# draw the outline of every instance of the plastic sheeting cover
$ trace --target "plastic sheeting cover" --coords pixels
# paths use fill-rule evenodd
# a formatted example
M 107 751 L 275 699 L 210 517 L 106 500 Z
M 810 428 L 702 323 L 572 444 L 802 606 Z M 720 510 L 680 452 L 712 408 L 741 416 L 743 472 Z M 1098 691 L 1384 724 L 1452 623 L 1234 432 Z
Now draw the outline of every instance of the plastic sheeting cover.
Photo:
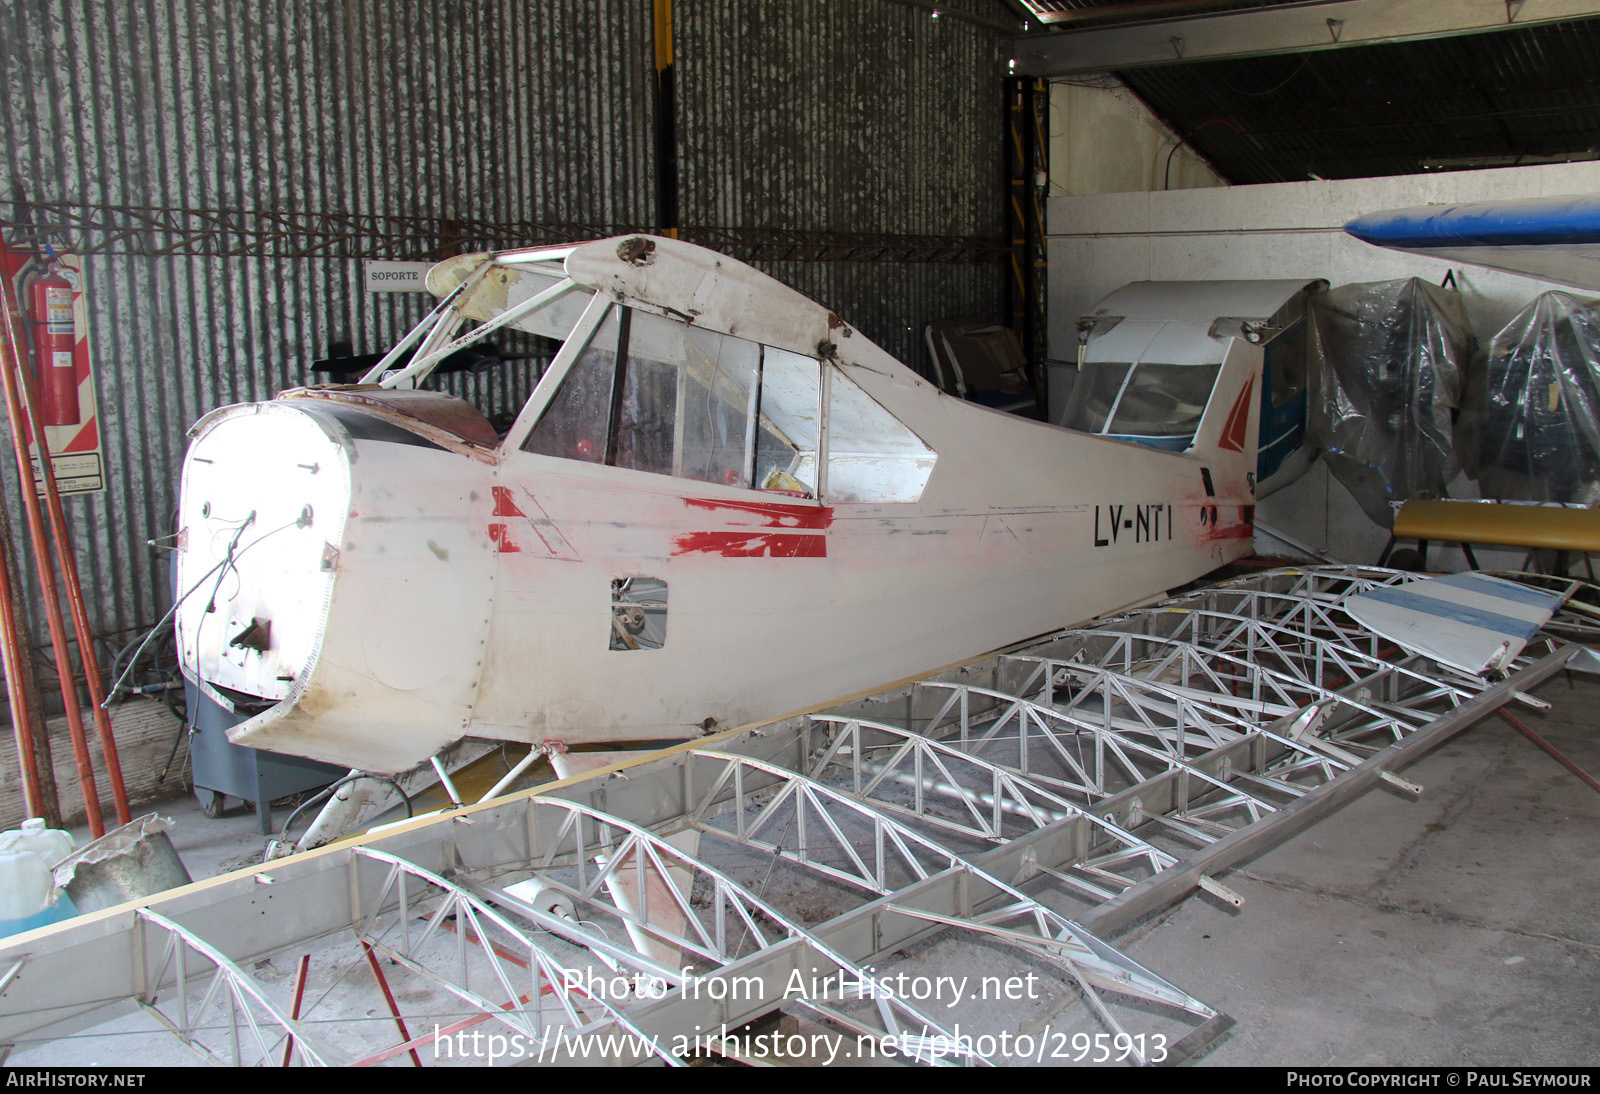
M 1452 411 L 1461 406 L 1464 374 L 1477 345 L 1459 293 L 1415 278 L 1383 282 L 1347 285 L 1314 296 L 1311 303 L 1313 388 L 1310 423 L 1316 442 L 1326 447 L 1330 469 L 1377 525 L 1391 528 L 1394 503 L 1422 493 L 1442 494 L 1459 469 L 1452 433 Z
M 1469 385 L 1458 434 L 1468 473 L 1477 480 L 1485 498 L 1592 504 L 1600 500 L 1600 309 L 1600 301 L 1581 299 L 1562 291 L 1542 293 L 1493 338 L 1483 381 Z

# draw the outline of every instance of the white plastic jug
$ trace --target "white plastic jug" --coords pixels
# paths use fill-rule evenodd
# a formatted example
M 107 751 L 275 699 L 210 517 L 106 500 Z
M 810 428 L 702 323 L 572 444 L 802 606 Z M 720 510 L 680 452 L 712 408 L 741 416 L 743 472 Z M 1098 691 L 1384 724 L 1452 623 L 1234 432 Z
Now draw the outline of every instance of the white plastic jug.
M 66 831 L 46 828 L 46 822 L 41 818 L 30 818 L 23 822 L 21 828 L 0 833 L 0 852 L 28 851 L 44 858 L 46 866 L 53 866 L 74 849 L 72 836 Z
M 21 828 L 0 833 L 0 935 L 9 935 L 68 918 L 76 914 L 70 899 L 56 888 L 51 867 L 73 850 L 73 842 L 70 833 L 47 828 L 44 819 L 30 817 Z

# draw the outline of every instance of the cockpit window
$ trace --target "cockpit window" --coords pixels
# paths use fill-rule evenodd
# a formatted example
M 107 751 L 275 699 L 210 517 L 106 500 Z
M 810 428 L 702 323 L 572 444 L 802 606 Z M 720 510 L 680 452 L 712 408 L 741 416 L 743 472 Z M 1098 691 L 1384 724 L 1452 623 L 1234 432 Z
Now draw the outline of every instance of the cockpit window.
M 620 391 L 615 418 L 613 465 L 707 482 L 749 486 L 749 426 L 754 413 L 752 401 L 759 375 L 760 346 L 635 310 L 624 310 L 630 330 L 625 368 L 619 373 Z
M 460 311 L 442 305 L 410 335 L 383 369 L 374 368 L 362 380 L 393 390 L 423 389 L 459 399 L 475 407 L 496 435 L 503 438 L 563 341 L 567 338 L 591 295 L 566 280 L 558 262 L 520 267 L 517 271 L 486 270 L 488 280 L 498 283 L 507 311 L 520 309 L 515 326 L 489 322 L 475 323 Z M 430 423 L 460 435 L 464 440 L 481 443 L 475 431 L 456 428 L 446 419 Z
M 1074 386 L 1062 424 L 1086 432 L 1122 437 L 1183 437 L 1195 434 L 1220 369 L 1220 363 L 1182 365 L 1142 362 L 1130 367 L 1127 363 L 1087 363 Z
M 1191 435 L 1196 432 L 1221 364 L 1181 365 L 1140 362 L 1116 406 L 1106 432 L 1113 435 L 1167 437 Z
M 935 463 L 935 454 L 910 430 L 839 370 L 834 370 L 829 387 L 827 492 L 830 500 L 838 502 L 899 502 L 919 500 Z
M 1072 389 L 1062 424 L 1069 428 L 1090 433 L 1101 433 L 1121 392 L 1131 366 L 1127 362 L 1093 363 L 1084 365 Z
M 820 431 L 820 365 L 816 359 L 772 347 L 763 347 L 763 368 L 754 483 L 759 488 L 815 496 L 817 489 L 817 450 Z
M 828 366 L 830 426 L 823 428 L 824 366 L 816 359 L 621 306 L 611 308 L 524 443 L 522 450 L 709 483 L 815 498 L 820 493 L 819 450 L 825 434 L 832 439 L 826 462 L 827 494 L 837 501 L 905 501 L 920 498 L 937 457 L 908 429 L 833 366 Z
M 619 309 L 613 308 L 608 313 L 572 367 L 539 423 L 521 447 L 526 451 L 595 463 L 605 461 L 609 410 L 619 342 L 623 332 Z
M 820 366 L 816 360 L 628 308 L 612 308 L 522 447 L 526 451 L 725 485 L 781 490 L 814 496 Z

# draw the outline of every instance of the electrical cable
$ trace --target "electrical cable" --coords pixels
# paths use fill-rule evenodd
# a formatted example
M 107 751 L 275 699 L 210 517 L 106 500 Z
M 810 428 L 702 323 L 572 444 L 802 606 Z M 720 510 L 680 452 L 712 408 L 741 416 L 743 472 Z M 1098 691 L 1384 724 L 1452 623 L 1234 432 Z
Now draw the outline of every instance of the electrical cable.
M 189 728 L 186 720 L 180 720 L 181 723 L 176 734 L 168 757 L 157 777 L 157 784 L 161 786 L 169 773 L 178 751 L 182 744 Z
M 1235 87 L 1226 80 L 1219 81 L 1229 90 L 1237 94 L 1258 97 L 1272 94 L 1280 90 L 1296 77 L 1305 67 L 1310 58 L 1311 54 L 1307 53 L 1302 55 L 1299 65 L 1286 77 L 1277 84 L 1268 89 L 1260 91 L 1251 91 Z
M 1213 118 L 1199 124 L 1182 136 L 1169 152 L 1166 159 L 1163 176 L 1163 191 L 1170 189 L 1170 169 L 1173 157 L 1178 149 L 1189 143 L 1194 136 L 1202 129 L 1213 124 L 1224 124 L 1243 136 L 1244 131 L 1225 118 Z
M 175 600 L 168 612 L 145 634 L 133 656 L 109 690 L 102 707 L 107 708 L 137 664 L 147 645 L 172 619 L 180 606 L 214 574 L 219 574 L 210 596 L 213 603 L 229 568 L 236 566 L 238 560 L 251 549 L 278 533 L 293 527 L 306 527 L 305 516 L 263 534 L 236 554 L 234 552 L 243 533 L 255 520 L 257 514 L 253 509 L 235 533 L 224 558 L 209 570 L 192 586 Z
M 209 570 L 187 592 L 175 599 L 171 608 L 144 636 L 130 661 L 108 692 L 101 709 L 107 709 L 113 697 L 120 691 L 123 684 L 132 671 L 144 649 L 159 631 L 170 622 L 181 604 L 213 574 L 227 566 L 233 561 L 233 552 L 243 531 L 256 519 L 253 510 L 236 532 L 224 558 Z
M 389 783 L 400 797 L 406 808 L 408 819 L 416 815 L 411 801 L 397 780 L 389 776 L 379 774 L 353 773 L 338 780 L 303 802 L 293 810 L 285 821 L 280 833 L 280 842 L 287 843 L 289 830 L 293 823 L 303 811 L 329 797 L 344 785 L 363 779 L 370 779 Z

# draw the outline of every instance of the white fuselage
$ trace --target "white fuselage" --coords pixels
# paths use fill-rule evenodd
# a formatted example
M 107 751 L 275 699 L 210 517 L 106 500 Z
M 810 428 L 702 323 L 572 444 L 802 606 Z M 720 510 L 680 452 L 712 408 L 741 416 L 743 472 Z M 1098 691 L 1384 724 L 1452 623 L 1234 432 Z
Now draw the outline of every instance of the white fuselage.
M 831 382 L 859 390 L 912 438 L 877 464 L 819 441 L 810 460 L 835 468 L 813 497 L 537 453 L 522 446 L 533 412 L 499 445 L 466 441 L 361 388 L 314 390 L 215 412 L 199 424 L 184 468 L 179 591 L 194 588 L 177 615 L 185 671 L 254 716 L 232 733 L 237 742 L 377 771 L 406 769 L 463 735 L 560 744 L 674 739 L 808 708 L 1136 602 L 1188 581 L 1250 549 L 1255 423 L 1251 378 L 1260 354 L 1237 340 L 1190 454 L 1168 453 L 1001 414 L 945 396 L 817 306 L 725 258 L 717 274 L 773 319 L 735 323 L 701 307 L 699 323 L 793 355 L 809 352 Z M 677 311 L 663 268 L 683 244 L 663 245 L 649 286 L 599 286 L 621 300 Z M 652 641 L 630 642 L 620 622 L 630 589 L 660 589 L 650 608 Z M 687 277 L 683 295 L 711 295 L 703 277 Z M 915 484 L 915 500 L 845 500 L 845 496 L 905 496 Z M 844 409 L 834 410 L 833 436 L 844 446 Z M 543 382 L 532 401 L 552 401 Z

